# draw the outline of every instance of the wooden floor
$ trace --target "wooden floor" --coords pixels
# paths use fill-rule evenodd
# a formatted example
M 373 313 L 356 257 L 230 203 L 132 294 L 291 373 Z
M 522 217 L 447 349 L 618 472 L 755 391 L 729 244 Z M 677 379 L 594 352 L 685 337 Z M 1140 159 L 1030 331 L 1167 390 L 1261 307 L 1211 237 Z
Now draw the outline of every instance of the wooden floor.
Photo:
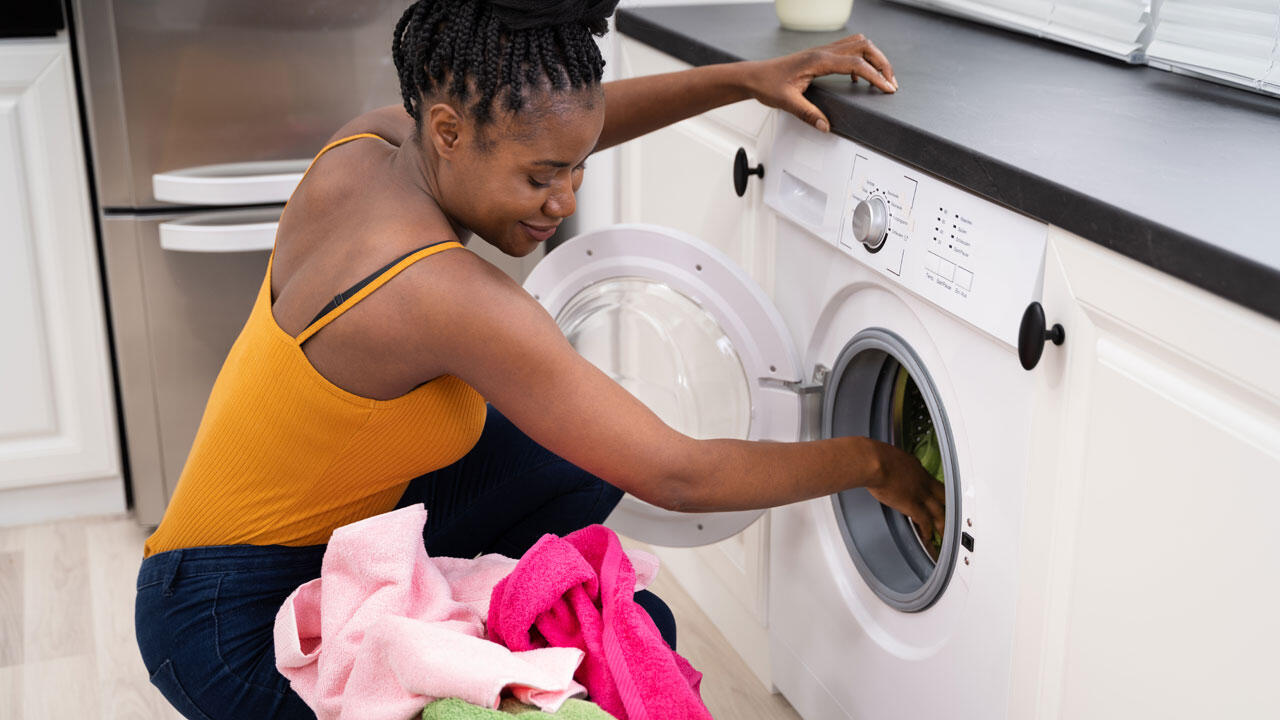
M 110 517 L 0 529 L 0 720 L 71 718 L 78 720 L 152 720 L 180 718 L 150 685 L 135 644 L 133 626 L 134 585 L 145 534 L 129 517 Z M 678 620 L 680 650 L 704 675 L 703 696 L 714 717 L 738 720 L 799 719 L 784 699 L 765 690 L 687 595 L 669 577 L 660 575 L 653 588 L 672 608 Z

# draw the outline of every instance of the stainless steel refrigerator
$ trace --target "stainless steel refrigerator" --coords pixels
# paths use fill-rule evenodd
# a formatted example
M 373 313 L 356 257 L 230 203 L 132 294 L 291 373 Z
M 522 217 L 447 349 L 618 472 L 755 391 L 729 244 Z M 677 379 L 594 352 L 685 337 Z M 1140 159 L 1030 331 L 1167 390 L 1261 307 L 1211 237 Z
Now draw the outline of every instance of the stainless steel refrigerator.
M 364 111 L 400 101 L 397 77 L 389 53 L 393 28 L 407 0 L 71 0 L 79 76 L 83 88 L 120 393 L 134 507 L 141 524 L 157 524 L 182 469 L 218 369 L 247 316 L 264 273 L 279 214 L 309 159 L 342 124 Z

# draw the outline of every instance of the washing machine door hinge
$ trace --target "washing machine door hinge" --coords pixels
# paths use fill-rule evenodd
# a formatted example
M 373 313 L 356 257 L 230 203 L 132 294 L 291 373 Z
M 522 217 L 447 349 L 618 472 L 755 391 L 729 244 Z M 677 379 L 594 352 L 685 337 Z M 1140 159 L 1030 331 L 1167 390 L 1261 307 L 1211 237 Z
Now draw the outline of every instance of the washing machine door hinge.
M 774 384 L 796 393 L 800 397 L 801 407 L 801 417 L 799 441 L 820 439 L 822 434 L 822 418 L 826 383 L 830 369 L 822 365 L 816 365 L 810 381 L 782 382 L 763 380 L 770 384 Z

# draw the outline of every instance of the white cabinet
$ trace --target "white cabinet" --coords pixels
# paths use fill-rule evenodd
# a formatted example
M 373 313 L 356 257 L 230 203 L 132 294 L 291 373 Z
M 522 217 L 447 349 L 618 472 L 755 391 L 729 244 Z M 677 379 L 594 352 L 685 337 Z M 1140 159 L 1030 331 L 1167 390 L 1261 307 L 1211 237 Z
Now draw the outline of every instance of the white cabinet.
M 123 511 L 124 497 L 117 442 L 116 420 L 91 209 L 68 43 L 61 39 L 0 41 L 0 304 L 4 309 L 4 347 L 0 357 L 0 524 L 15 524 L 75 515 Z
M 743 198 L 734 192 L 733 163 L 739 147 L 746 150 L 751 167 L 760 162 L 774 113 L 751 100 L 722 108 L 644 136 L 621 147 L 618 178 L 621 221 L 657 224 L 682 230 L 716 247 L 742 268 L 767 291 L 771 291 L 774 218 L 763 205 L 763 182 L 751 175 Z M 713 621 L 766 687 L 770 676 L 766 622 L 767 608 L 768 515 L 728 540 L 694 549 L 656 548 L 664 564 Z M 629 77 L 682 70 L 690 66 L 625 36 L 620 42 L 620 75 Z
M 1030 490 L 1022 541 L 1024 558 L 1011 718 L 1258 718 L 1280 708 L 1279 663 L 1274 647 L 1280 628 L 1273 598 L 1280 592 L 1280 562 L 1275 554 L 1276 514 L 1280 496 L 1280 324 L 1059 230 L 1051 231 L 1042 304 L 1050 321 L 1063 323 L 1068 337 L 1063 348 L 1048 347 L 1038 368 Z
M 765 211 L 763 203 L 763 179 L 757 175 L 749 176 L 745 196 L 739 197 L 734 191 L 733 167 L 738 149 L 746 150 L 749 167 L 756 168 L 765 152 L 774 111 L 754 101 L 744 101 L 708 112 L 644 136 L 622 146 L 619 173 L 620 221 L 661 224 L 688 232 L 722 250 L 767 290 L 771 290 L 772 214 Z M 625 77 L 680 71 L 691 66 L 624 36 L 620 42 L 620 72 Z

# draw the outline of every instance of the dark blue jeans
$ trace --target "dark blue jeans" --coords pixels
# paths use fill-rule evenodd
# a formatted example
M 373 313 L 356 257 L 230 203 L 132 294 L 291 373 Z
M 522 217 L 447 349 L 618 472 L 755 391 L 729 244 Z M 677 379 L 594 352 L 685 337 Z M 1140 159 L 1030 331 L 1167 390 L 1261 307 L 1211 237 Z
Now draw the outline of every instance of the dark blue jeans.
M 192 720 L 267 718 L 290 720 L 315 718 L 275 668 L 273 629 L 276 612 L 294 588 L 319 576 L 324 546 L 294 547 L 236 545 L 176 550 L 155 555 L 143 561 L 138 577 L 135 619 L 139 648 L 152 681 L 183 716 Z M 482 436 L 474 449 L 456 464 L 412 480 L 399 505 L 423 502 L 429 511 L 423 543 L 431 556 L 471 557 L 491 551 L 518 558 L 544 533 L 565 534 L 605 519 L 623 495 L 621 491 L 538 446 L 491 406 Z M 670 646 L 675 647 L 675 622 L 665 604 L 651 593 L 641 592 L 635 598 L 648 611 Z

